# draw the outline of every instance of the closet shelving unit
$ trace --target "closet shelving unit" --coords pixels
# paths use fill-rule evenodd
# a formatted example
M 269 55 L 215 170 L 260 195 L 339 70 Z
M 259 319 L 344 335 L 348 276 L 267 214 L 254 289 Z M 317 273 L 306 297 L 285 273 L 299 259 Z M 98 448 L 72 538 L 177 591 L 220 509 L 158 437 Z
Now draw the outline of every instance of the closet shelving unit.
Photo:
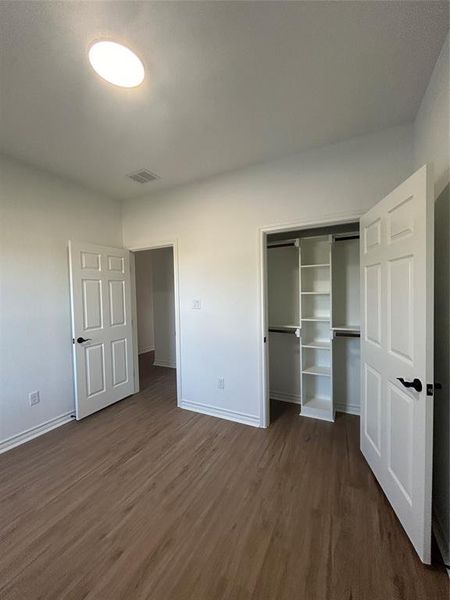
M 300 358 L 301 384 L 301 415 L 332 421 L 334 419 L 332 388 L 331 323 L 332 290 L 331 285 L 331 248 L 332 236 L 323 236 L 304 238 L 300 240 L 300 274 L 299 278 L 300 298 L 301 347 Z

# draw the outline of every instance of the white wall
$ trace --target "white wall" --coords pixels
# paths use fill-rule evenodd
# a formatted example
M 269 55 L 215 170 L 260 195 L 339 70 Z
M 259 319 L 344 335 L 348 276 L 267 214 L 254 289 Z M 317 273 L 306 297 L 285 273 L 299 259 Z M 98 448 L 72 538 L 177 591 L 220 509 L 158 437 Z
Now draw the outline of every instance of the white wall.
M 450 160 L 450 142 L 449 41 L 447 37 L 418 112 L 414 127 L 414 146 L 416 168 L 427 162 L 433 163 L 435 182 L 435 372 L 435 380 L 442 384 L 442 390 L 436 392 L 434 404 L 434 453 L 433 496 L 434 529 L 446 564 L 450 564 L 450 375 L 450 207 L 449 170 Z
M 172 367 L 176 367 L 175 316 L 173 252 L 172 248 L 163 248 L 152 250 L 153 282 L 154 322 L 155 356 L 154 364 L 158 366 Z
M 135 257 L 136 289 L 137 327 L 138 339 L 138 352 L 143 353 L 155 350 L 154 335 L 154 321 L 152 269 L 152 250 L 136 252 Z
M 72 342 L 70 320 L 67 241 L 71 239 L 121 247 L 121 216 L 119 204 L 57 177 L 8 159 L 0 158 L 0 406 L 0 448 L 7 446 L 5 440 L 18 441 L 25 430 L 37 428 L 74 411 L 72 365 Z M 39 389 L 41 396 L 40 404 L 30 407 L 27 393 Z
M 259 297 L 259 227 L 279 224 L 290 224 L 367 210 L 413 172 L 412 127 L 404 126 L 234 172 L 138 200 L 125 202 L 123 206 L 123 230 L 125 247 L 142 247 L 178 239 L 181 340 L 181 375 L 182 397 L 190 407 L 254 424 L 260 424 L 261 408 L 260 316 L 257 309 Z M 192 310 L 192 299 L 202 300 L 202 310 Z M 217 389 L 217 377 L 225 377 L 225 390 Z

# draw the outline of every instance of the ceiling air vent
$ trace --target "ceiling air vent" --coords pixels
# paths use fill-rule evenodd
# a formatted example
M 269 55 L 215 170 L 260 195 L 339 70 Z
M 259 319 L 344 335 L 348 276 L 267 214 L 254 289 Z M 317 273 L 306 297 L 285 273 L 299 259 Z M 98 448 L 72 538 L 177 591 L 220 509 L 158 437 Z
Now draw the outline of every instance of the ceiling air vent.
M 159 179 L 159 177 L 146 169 L 142 169 L 128 175 L 126 176 L 138 183 L 143 184 Z

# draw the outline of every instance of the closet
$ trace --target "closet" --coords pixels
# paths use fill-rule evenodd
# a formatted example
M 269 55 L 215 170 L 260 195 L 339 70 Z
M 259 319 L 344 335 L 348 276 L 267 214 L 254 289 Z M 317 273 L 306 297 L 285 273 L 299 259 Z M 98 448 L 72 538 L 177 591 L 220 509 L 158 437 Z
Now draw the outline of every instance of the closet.
M 284 234 L 284 239 L 268 237 L 267 261 L 268 275 L 269 362 L 270 399 L 298 403 L 302 416 L 334 421 L 336 411 L 359 414 L 360 381 L 359 238 L 358 224 L 347 225 L 347 231 L 341 226 L 318 230 L 299 231 Z

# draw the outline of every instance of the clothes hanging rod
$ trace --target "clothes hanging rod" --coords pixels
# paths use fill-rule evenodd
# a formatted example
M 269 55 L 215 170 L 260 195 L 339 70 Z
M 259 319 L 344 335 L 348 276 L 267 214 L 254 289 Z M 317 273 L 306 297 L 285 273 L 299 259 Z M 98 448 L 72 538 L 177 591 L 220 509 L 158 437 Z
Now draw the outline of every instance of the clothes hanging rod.
M 273 328 L 269 327 L 268 331 L 271 332 L 287 334 L 294 334 L 295 336 L 296 329 L 291 329 L 277 328 Z
M 334 333 L 335 337 L 345 337 L 360 338 L 360 333 L 358 332 L 351 332 L 335 331 Z

